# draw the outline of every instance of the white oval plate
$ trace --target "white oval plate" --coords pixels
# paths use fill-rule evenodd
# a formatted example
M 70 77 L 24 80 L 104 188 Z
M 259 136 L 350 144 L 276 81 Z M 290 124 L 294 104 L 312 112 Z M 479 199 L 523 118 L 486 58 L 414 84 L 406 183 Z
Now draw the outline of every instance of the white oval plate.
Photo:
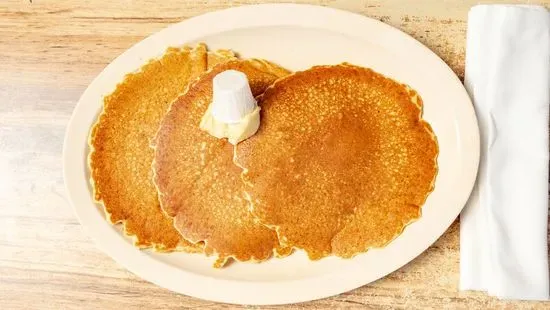
M 173 291 L 207 300 L 243 304 L 279 304 L 308 301 L 342 293 L 376 280 L 396 270 L 419 255 L 441 236 L 463 208 L 474 184 L 479 158 L 479 135 L 475 115 L 469 98 L 460 81 L 447 65 L 432 52 L 411 37 L 379 21 L 347 12 L 315 6 L 285 4 L 248 6 L 219 11 L 192 18 L 167 28 L 147 38 L 126 51 L 105 68 L 89 86 L 76 106 L 66 134 L 64 149 L 64 177 L 70 199 L 81 222 L 100 248 L 122 265 L 142 278 Z M 88 151 L 87 143 L 89 131 L 102 107 L 103 96 L 111 92 L 126 73 L 138 70 L 148 59 L 160 56 L 168 46 L 178 46 L 204 41 L 212 49 L 229 47 L 244 57 L 265 58 L 293 70 L 305 69 L 313 65 L 347 62 L 368 67 L 411 86 L 419 92 L 425 103 L 424 117 L 432 126 L 438 138 L 440 149 L 438 174 L 434 191 L 424 205 L 422 218 L 405 229 L 404 233 L 384 249 L 375 249 L 348 260 L 331 257 L 315 262 L 310 261 L 299 251 L 286 259 L 273 259 L 260 264 L 248 263 L 235 263 L 225 269 L 217 270 L 211 267 L 212 259 L 196 254 L 159 254 L 134 248 L 130 239 L 122 235 L 120 229 L 111 225 L 105 220 L 102 208 L 97 206 L 92 199 L 86 162 Z

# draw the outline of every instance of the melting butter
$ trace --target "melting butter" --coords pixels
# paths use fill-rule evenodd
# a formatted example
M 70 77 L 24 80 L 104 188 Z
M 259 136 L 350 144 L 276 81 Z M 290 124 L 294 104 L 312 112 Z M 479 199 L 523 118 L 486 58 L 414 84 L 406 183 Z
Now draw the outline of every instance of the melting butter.
M 200 129 L 205 131 L 217 138 L 227 138 L 230 143 L 234 145 L 250 137 L 256 133 L 260 124 L 260 107 L 257 106 L 253 111 L 243 117 L 236 123 L 226 123 L 219 121 L 213 117 L 210 105 L 202 118 L 200 124 Z

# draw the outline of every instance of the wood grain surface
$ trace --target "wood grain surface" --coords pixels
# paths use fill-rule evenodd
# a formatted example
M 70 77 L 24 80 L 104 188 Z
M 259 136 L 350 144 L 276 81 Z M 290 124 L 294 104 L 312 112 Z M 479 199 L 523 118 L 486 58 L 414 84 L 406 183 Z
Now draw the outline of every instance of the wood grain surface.
M 197 308 L 230 309 L 238 306 L 213 303 L 176 294 L 139 279 L 98 250 L 80 226 L 67 199 L 63 183 L 61 157 L 65 129 L 72 111 L 83 90 L 106 65 L 122 52 L 145 37 L 171 24 L 199 14 L 228 7 L 249 4 L 257 1 L 211 1 L 93 0 L 1 0 L 0 5 L 0 309 L 134 309 Z M 470 309 L 507 308 L 550 308 L 550 303 L 500 301 L 481 293 L 459 292 L 457 287 L 459 278 L 459 223 L 455 222 L 445 234 L 422 255 L 406 266 L 381 280 L 342 295 L 318 301 L 285 306 L 290 309 L 345 308 Z M 464 69 L 466 15 L 471 6 L 483 1 L 461 0 L 395 0 L 347 1 L 313 0 L 304 2 L 344 9 L 379 19 L 410 34 L 436 52 L 462 77 Z M 550 0 L 529 2 L 550 6 Z

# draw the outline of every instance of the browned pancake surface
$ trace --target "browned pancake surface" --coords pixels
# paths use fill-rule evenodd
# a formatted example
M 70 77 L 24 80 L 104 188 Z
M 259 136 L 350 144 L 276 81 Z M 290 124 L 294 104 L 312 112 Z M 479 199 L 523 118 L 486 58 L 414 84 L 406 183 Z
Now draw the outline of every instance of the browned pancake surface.
M 413 90 L 369 69 L 347 65 L 317 67 L 291 75 L 278 81 L 260 97 L 261 125 L 256 135 L 238 145 L 236 162 L 248 170 L 243 177 L 250 185 L 247 190 L 251 200 L 254 214 L 263 223 L 277 229 L 281 242 L 285 245 L 305 249 L 312 260 L 332 254 L 344 257 L 351 257 L 372 247 L 384 246 L 399 234 L 406 225 L 420 216 L 421 206 L 432 189 L 437 169 L 436 159 L 438 151 L 434 135 L 429 125 L 421 119 L 421 100 Z
M 241 170 L 233 162 L 233 146 L 224 139 L 218 139 L 203 131 L 199 127 L 201 119 L 212 99 L 212 80 L 215 75 L 223 71 L 231 69 L 241 71 L 247 75 L 254 95 L 260 94 L 277 79 L 288 72 L 279 67 L 259 60 L 237 60 L 221 64 L 203 76 L 182 96 L 173 104 L 162 122 L 157 136 L 155 159 L 153 166 L 155 173 L 155 182 L 159 191 L 162 208 L 170 216 L 175 218 L 175 226 L 186 239 L 192 242 L 206 241 L 205 253 L 219 255 L 217 267 L 221 267 L 230 256 L 242 261 L 267 259 L 279 245 L 276 233 L 257 222 L 250 214 L 247 203 L 242 196 L 243 185 L 240 178 Z
M 156 189 L 153 183 L 151 166 L 154 152 L 150 147 L 150 141 L 154 137 L 162 118 L 170 105 L 186 88 L 188 83 L 207 70 L 208 60 L 212 59 L 217 63 L 234 56 L 227 50 L 208 57 L 205 45 L 199 45 L 195 48 L 169 48 L 161 58 L 153 60 L 141 68 L 139 72 L 128 74 L 115 91 L 104 99 L 104 109 L 92 131 L 90 139 L 91 153 L 89 159 L 92 182 L 96 200 L 102 203 L 111 222 L 124 224 L 125 233 L 134 237 L 136 247 L 153 247 L 157 250 L 166 251 L 181 249 L 192 251 L 199 249 L 182 238 L 174 227 L 172 219 L 164 215 L 160 208 Z
M 220 49 L 221 50 L 211 51 L 213 52 L 208 52 L 207 59 L 208 70 L 212 69 L 212 68 L 221 63 L 231 60 L 236 60 L 237 58 L 234 53 L 233 51 Z

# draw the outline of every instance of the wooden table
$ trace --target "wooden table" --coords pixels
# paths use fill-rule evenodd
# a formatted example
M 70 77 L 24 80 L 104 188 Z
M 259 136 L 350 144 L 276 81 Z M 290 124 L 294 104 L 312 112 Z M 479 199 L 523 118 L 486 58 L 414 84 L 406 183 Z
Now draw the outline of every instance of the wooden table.
M 120 53 L 145 37 L 171 24 L 202 13 L 231 6 L 252 3 L 256 1 L 164 1 L 144 0 L 128 1 L 40 0 L 3 0 L 0 4 L 0 309 L 63 309 L 99 308 L 103 309 L 150 308 L 232 308 L 236 306 L 212 303 L 176 294 L 139 279 L 98 250 L 81 228 L 67 199 L 63 183 L 61 159 L 64 131 L 74 106 L 84 89 L 101 70 Z M 458 223 L 454 223 L 439 241 L 411 263 L 383 279 L 354 291 L 324 300 L 287 306 L 292 309 L 337 308 L 461 308 L 465 309 L 506 308 L 549 308 L 550 303 L 516 302 L 503 302 L 479 293 L 458 293 L 459 267 Z M 466 0 L 433 0 L 401 1 L 397 0 L 345 1 L 313 0 L 308 2 L 349 10 L 382 20 L 407 32 L 435 51 L 462 77 L 464 68 L 466 16 L 469 8 L 480 1 Z M 545 0 L 536 2 L 550 6 L 550 0 Z

